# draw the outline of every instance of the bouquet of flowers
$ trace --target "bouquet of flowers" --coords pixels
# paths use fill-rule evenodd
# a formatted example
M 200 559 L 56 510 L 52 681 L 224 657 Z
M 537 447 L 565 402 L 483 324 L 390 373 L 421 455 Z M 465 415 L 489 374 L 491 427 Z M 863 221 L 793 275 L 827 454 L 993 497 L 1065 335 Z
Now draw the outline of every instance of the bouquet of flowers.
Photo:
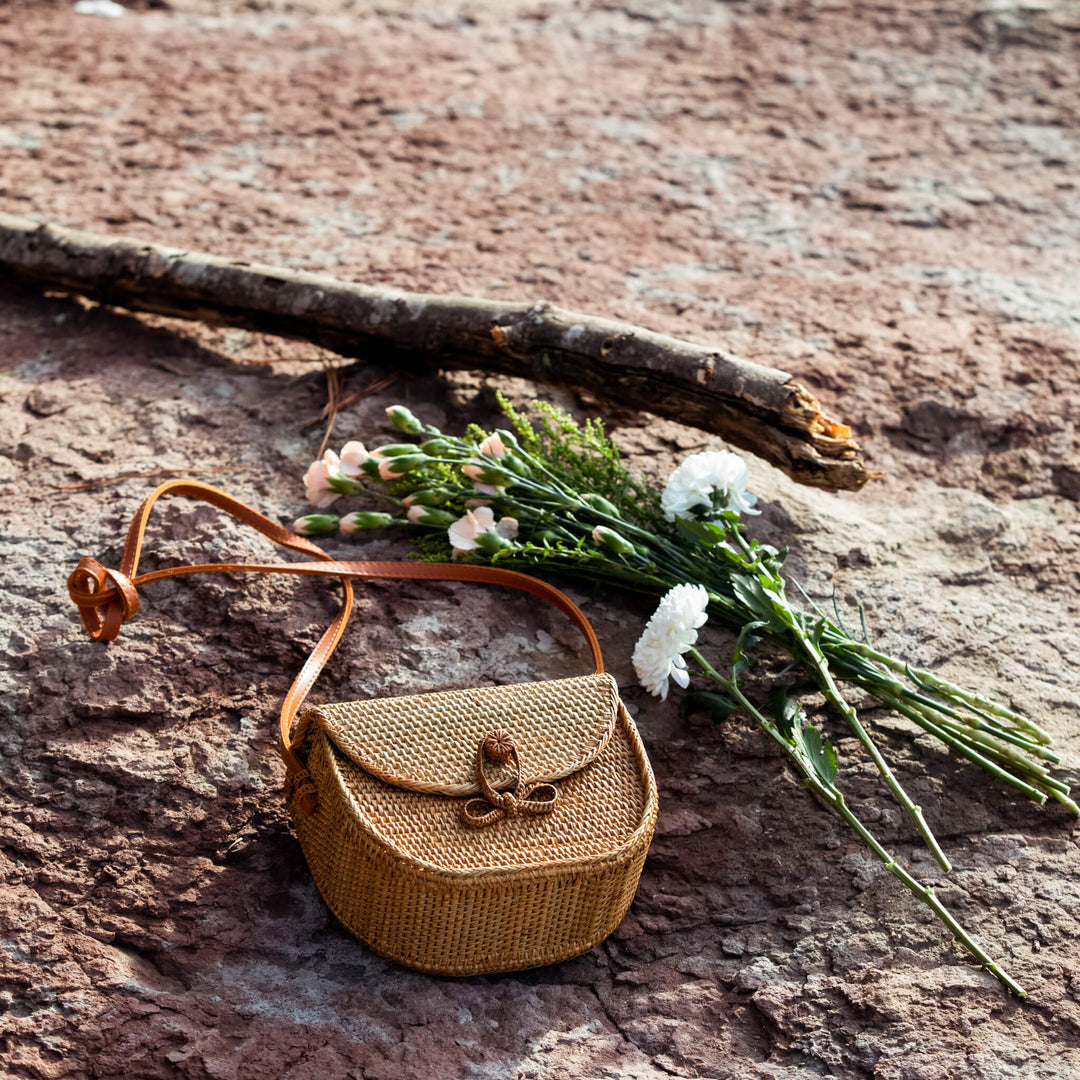
M 837 753 L 832 743 L 811 724 L 788 684 L 775 689 L 766 707 L 752 700 L 745 682 L 757 645 L 767 643 L 789 656 L 795 670 L 825 697 L 853 733 L 945 872 L 952 868 L 922 815 L 896 777 L 840 686 L 848 684 L 883 703 L 953 750 L 1041 805 L 1052 798 L 1080 815 L 1066 785 L 1052 774 L 1058 761 L 1045 731 L 1017 712 L 873 647 L 860 609 L 862 636 L 851 634 L 838 613 L 831 619 L 790 579 L 806 606 L 791 602 L 782 570 L 787 552 L 750 538 L 742 517 L 757 514 L 745 463 L 734 453 L 708 450 L 683 460 L 660 493 L 627 472 L 600 421 L 578 422 L 544 402 L 537 402 L 535 424 L 500 397 L 509 428 L 486 432 L 473 425 L 460 437 L 446 435 L 397 405 L 386 411 L 395 428 L 419 441 L 393 443 L 368 451 L 361 442 L 348 442 L 338 455 L 331 450 L 308 468 L 304 481 L 309 501 L 323 512 L 341 497 L 375 493 L 393 512 L 315 513 L 296 520 L 295 530 L 309 536 L 401 525 L 414 530 L 422 559 L 487 561 L 529 573 L 574 576 L 662 597 L 634 649 L 633 664 L 643 686 L 665 700 L 672 680 L 685 690 L 693 676 L 713 685 L 685 696 L 683 711 L 707 710 L 720 721 L 735 714 L 751 718 L 784 753 L 799 779 L 849 825 L 891 873 L 926 904 L 985 968 L 1021 997 L 1026 993 L 962 928 L 929 888 L 906 871 L 848 806 L 839 784 Z M 739 632 L 730 659 L 709 661 L 697 647 L 698 631 L 713 616 Z

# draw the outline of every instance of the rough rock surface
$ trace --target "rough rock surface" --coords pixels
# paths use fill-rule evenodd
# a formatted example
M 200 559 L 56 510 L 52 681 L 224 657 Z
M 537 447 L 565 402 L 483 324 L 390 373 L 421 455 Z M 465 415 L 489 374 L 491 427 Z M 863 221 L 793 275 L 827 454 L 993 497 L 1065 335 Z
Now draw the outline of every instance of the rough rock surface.
M 871 624 L 888 647 L 1041 716 L 1076 777 L 1080 458 L 1077 447 L 1080 11 L 1072 0 L 911 3 L 500 2 L 243 4 L 175 0 L 109 19 L 73 16 L 68 3 L 0 5 L 0 204 L 5 210 L 408 287 L 550 300 L 723 345 L 800 373 L 857 431 L 887 479 L 849 498 L 798 489 L 763 465 L 752 470 L 766 509 L 754 529 L 792 544 L 791 565 L 817 597 L 863 598 Z M 609 942 L 573 962 L 522 974 L 461 980 L 422 977 L 377 960 L 334 924 L 313 888 L 284 814 L 270 730 L 276 703 L 333 608 L 333 588 L 288 580 L 190 579 L 147 587 L 141 612 L 110 648 L 86 642 L 63 590 L 64 576 L 83 553 L 114 564 L 131 509 L 166 469 L 211 479 L 284 521 L 302 509 L 299 475 L 318 447 L 325 380 L 298 346 L 147 321 L 9 290 L 0 295 L 0 411 L 5 649 L 0 736 L 0 1072 L 20 1078 L 448 1078 L 467 1077 L 1069 1078 L 1080 1075 L 1080 860 L 1073 820 L 1017 800 L 880 713 L 870 716 L 957 867 L 942 880 L 850 741 L 834 727 L 854 805 L 1031 991 L 1027 1005 L 1009 999 L 792 779 L 752 729 L 685 721 L 635 687 L 627 656 L 649 609 L 638 601 L 579 592 L 652 753 L 664 806 L 632 914 Z M 585 656 L 560 619 L 518 597 L 451 585 L 367 586 L 346 647 L 315 692 L 327 700 L 578 672 Z M 384 405 L 405 398 L 427 419 L 450 426 L 492 418 L 489 382 L 433 378 L 402 381 L 339 416 L 335 437 L 385 435 Z M 152 562 L 254 558 L 268 546 L 207 508 L 177 499 L 156 516 L 148 549 Z M 633 467 L 663 475 L 678 456 L 708 443 L 698 431 L 620 414 L 613 425 Z M 390 536 L 364 545 L 368 554 L 403 556 L 406 544 Z

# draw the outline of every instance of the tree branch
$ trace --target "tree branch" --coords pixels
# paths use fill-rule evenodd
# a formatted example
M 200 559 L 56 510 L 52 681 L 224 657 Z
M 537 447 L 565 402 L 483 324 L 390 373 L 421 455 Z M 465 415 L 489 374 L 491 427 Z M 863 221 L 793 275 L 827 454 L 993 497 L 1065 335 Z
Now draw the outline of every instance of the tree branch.
M 423 294 L 342 282 L 334 278 L 59 227 L 0 212 L 0 277 L 43 289 L 80 295 L 107 305 L 259 331 L 312 342 L 336 353 L 406 368 L 478 369 L 561 385 L 710 431 L 774 464 L 798 482 L 832 490 L 858 490 L 873 476 L 848 428 L 826 417 L 814 395 L 784 372 L 747 361 L 723 351 L 542 303 L 533 305 L 449 295 Z

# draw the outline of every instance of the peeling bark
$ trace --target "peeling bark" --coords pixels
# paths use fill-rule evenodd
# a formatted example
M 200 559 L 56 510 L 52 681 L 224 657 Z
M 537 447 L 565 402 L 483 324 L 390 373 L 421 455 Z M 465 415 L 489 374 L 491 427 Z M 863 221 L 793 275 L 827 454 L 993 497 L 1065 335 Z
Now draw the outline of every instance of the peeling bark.
M 801 483 L 831 490 L 859 490 L 873 475 L 848 427 L 825 416 L 815 396 L 787 373 L 744 360 L 729 353 L 610 320 L 573 312 L 545 303 L 533 305 L 451 295 L 423 294 L 343 282 L 328 276 L 227 259 L 149 243 L 73 230 L 0 212 L 0 277 L 38 288 L 75 294 L 112 306 L 252 330 L 311 342 L 336 353 L 405 368 L 473 369 L 515 376 L 590 392 L 603 399 L 699 427 L 765 459 Z

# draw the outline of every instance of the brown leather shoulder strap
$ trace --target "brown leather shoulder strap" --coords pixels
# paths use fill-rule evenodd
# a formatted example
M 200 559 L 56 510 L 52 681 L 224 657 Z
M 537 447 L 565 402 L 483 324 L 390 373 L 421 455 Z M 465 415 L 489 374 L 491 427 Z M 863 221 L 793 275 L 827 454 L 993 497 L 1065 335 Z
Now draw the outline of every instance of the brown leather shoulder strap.
M 304 769 L 291 746 L 292 727 L 300 707 L 341 638 L 354 604 L 352 578 L 459 580 L 503 585 L 525 591 L 557 607 L 573 621 L 589 643 L 598 672 L 603 672 L 603 660 L 596 635 L 582 611 L 561 591 L 530 575 L 488 566 L 448 563 L 337 561 L 312 542 L 295 534 L 218 489 L 194 481 L 176 480 L 163 483 L 141 503 L 129 528 L 119 570 L 107 570 L 96 560 L 83 557 L 68 579 L 68 591 L 92 640 L 111 641 L 117 637 L 121 626 L 139 610 L 138 586 L 159 579 L 209 572 L 267 572 L 336 577 L 342 581 L 344 592 L 343 604 L 301 670 L 287 694 L 281 710 L 280 749 L 289 777 Z M 165 494 L 178 494 L 205 501 L 247 524 L 279 545 L 313 556 L 316 562 L 250 564 L 218 563 L 180 566 L 138 574 L 137 570 L 147 521 L 154 503 Z

